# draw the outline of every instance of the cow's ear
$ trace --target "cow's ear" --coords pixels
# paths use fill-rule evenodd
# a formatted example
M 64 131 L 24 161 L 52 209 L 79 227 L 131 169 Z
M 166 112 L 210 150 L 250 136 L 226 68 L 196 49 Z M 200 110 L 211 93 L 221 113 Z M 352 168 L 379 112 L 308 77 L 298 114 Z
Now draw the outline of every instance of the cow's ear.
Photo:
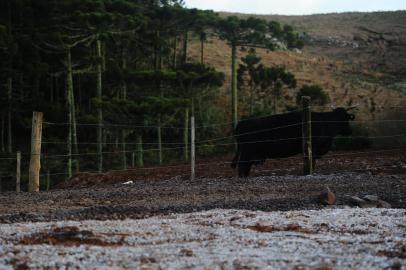
M 355 115 L 353 114 L 349 114 L 348 116 L 349 120 L 354 120 L 355 119 Z

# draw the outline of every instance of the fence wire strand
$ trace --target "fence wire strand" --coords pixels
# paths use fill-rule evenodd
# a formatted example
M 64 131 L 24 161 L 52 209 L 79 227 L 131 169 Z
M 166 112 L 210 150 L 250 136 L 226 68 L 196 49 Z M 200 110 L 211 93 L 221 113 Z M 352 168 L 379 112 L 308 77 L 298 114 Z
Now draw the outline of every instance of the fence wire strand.
M 102 174 L 120 172 L 143 171 L 164 169 L 171 168 L 190 168 L 190 164 L 181 164 L 179 165 L 158 166 L 148 167 L 140 167 L 124 169 L 109 170 L 101 173 L 99 172 L 93 171 L 79 172 L 81 173 L 98 174 Z M 406 150 L 406 147 L 402 148 L 396 148 L 383 150 L 354 152 L 339 154 L 327 154 L 326 158 L 338 156 L 368 155 L 372 153 L 385 153 L 397 151 L 402 150 Z M 295 164 L 300 165 L 304 165 L 301 162 L 297 163 L 296 160 L 302 160 L 303 156 L 298 155 L 293 157 L 273 159 L 265 161 L 268 163 L 275 163 L 279 161 L 288 160 L 295 161 Z M 196 167 L 200 167 L 217 165 L 221 164 L 222 165 L 229 165 L 233 163 L 230 161 L 217 161 L 215 162 L 206 162 L 196 163 Z M 242 162 L 244 163 L 248 163 L 263 162 L 263 160 L 254 159 L 256 160 L 248 160 Z M 384 166 L 372 166 L 375 168 L 394 168 L 394 165 L 386 165 Z M 66 175 L 66 172 L 62 172 L 60 173 L 53 173 L 48 176 L 61 175 Z M 42 174 L 39 176 L 44 177 L 48 175 L 48 174 Z M 366 168 L 361 168 L 357 170 L 363 170 Z
M 81 157 L 114 154 L 124 154 L 128 153 L 166 151 L 185 149 L 185 142 L 168 142 L 156 143 L 144 142 L 140 145 L 144 145 L 157 146 L 155 145 L 182 146 L 180 147 L 166 147 L 137 150 L 139 149 L 121 151 L 123 150 L 112 151 L 76 153 L 68 154 L 43 154 L 41 158 L 48 159 L 62 157 L 60 158 Z M 258 130 L 222 137 L 196 141 L 196 148 L 231 146 L 237 144 L 234 142 L 226 143 L 218 143 L 218 141 L 236 139 L 243 136 L 287 128 L 297 126 L 301 126 L 302 122 Z M 144 125 L 122 124 L 113 124 L 103 123 L 103 125 L 87 123 L 76 123 L 77 126 L 84 126 L 108 128 L 119 128 L 144 129 L 149 128 L 153 129 L 158 128 L 165 129 L 186 130 L 190 130 L 190 127 L 166 126 Z M 365 151 L 341 153 L 333 153 L 325 155 L 325 158 L 361 155 L 367 155 L 379 153 L 387 153 L 402 150 L 406 150 L 403 146 L 402 148 L 397 148 L 369 151 Z M 335 121 L 312 121 L 312 123 L 340 123 L 344 122 L 357 123 L 406 123 L 406 119 L 371 119 L 373 120 Z M 139 167 L 122 170 L 110 170 L 107 172 L 116 172 L 146 170 L 153 170 L 169 168 L 190 168 L 190 163 L 187 164 L 149 167 Z M 406 134 L 401 134 L 374 136 L 344 136 L 340 138 L 353 138 L 386 139 L 404 137 L 406 138 Z M 303 139 L 303 136 L 298 137 L 284 138 L 241 142 L 238 144 L 251 144 L 295 140 Z M 219 127 L 232 126 L 232 122 L 219 123 L 197 126 L 194 129 L 201 129 Z M 141 143 L 127 142 L 105 142 L 107 143 L 100 143 L 104 146 L 109 146 L 113 145 L 120 146 L 137 146 Z M 233 162 L 224 161 L 222 162 L 196 163 L 196 167 L 208 166 L 216 164 L 229 165 Z M 47 145 L 63 145 L 68 143 L 63 141 L 43 141 L 42 144 Z M 294 160 L 303 159 L 302 155 L 286 158 L 280 158 L 268 161 L 269 162 L 281 160 Z M 64 123 L 42 122 L 46 126 L 69 126 L 69 123 Z M 62 175 L 67 175 L 67 171 L 62 173 L 41 174 L 40 177 Z M 75 145 L 99 145 L 99 142 L 79 142 Z M 240 120 L 245 121 L 264 118 L 267 116 L 260 116 Z M 0 160 L 16 160 L 16 157 L 0 157 Z M 249 163 L 263 162 L 263 160 L 248 160 L 242 162 L 251 162 Z M 331 136 L 312 136 L 312 138 L 334 138 Z M 15 175 L 0 176 L 0 178 L 15 178 Z M 32 155 L 29 153 L 21 153 L 22 157 Z M 402 107 L 391 106 L 394 108 L 406 108 Z M 301 112 L 304 110 L 300 109 L 295 112 Z

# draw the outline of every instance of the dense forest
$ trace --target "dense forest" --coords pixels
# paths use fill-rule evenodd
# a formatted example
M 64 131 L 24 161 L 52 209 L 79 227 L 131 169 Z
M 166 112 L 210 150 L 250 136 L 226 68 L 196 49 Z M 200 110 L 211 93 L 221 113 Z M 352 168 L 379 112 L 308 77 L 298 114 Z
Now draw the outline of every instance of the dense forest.
M 237 51 L 263 47 L 269 50 L 299 48 L 304 45 L 292 27 L 251 17 L 244 20 L 234 16 L 223 18 L 213 12 L 185 8 L 183 2 L 178 0 L 6 0 L 0 2 L 0 43 L 1 119 L 0 150 L 3 154 L 2 171 L 13 170 L 15 164 L 6 160 L 18 150 L 23 152 L 23 161 L 27 161 L 30 148 L 30 130 L 32 111 L 44 112 L 43 143 L 43 171 L 63 172 L 70 177 L 74 171 L 88 170 L 100 172 L 109 169 L 133 166 L 144 166 L 144 162 L 158 164 L 181 158 L 188 160 L 189 122 L 190 115 L 196 118 L 198 140 L 204 142 L 197 150 L 202 156 L 226 151 L 232 147 L 215 148 L 210 146 L 210 138 L 229 135 L 239 118 L 238 95 L 241 85 L 250 84 L 249 74 L 250 65 L 237 67 Z M 228 106 L 221 106 L 218 101 L 225 75 L 204 63 L 205 43 L 210 36 L 225 40 L 229 46 L 232 53 L 231 71 L 232 83 Z M 263 69 L 260 74 L 270 79 L 265 88 L 279 87 L 279 81 L 291 86 L 295 83 L 293 75 L 283 70 Z M 188 57 L 188 43 L 193 39 L 200 43 L 200 60 L 194 61 Z M 282 75 L 281 80 L 272 74 Z M 250 112 L 254 114 L 251 101 Z

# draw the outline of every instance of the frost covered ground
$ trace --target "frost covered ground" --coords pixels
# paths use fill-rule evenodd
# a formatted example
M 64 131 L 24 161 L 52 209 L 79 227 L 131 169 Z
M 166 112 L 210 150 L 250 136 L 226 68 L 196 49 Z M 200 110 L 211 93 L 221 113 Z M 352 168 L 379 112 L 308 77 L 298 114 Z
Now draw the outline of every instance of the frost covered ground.
M 207 269 L 312 269 L 406 269 L 406 209 L 360 209 L 354 208 L 277 212 L 262 212 L 243 210 L 213 210 L 204 212 L 151 217 L 146 219 L 115 221 L 62 221 L 56 222 L 0 224 L 0 269 L 53 269 L 66 267 L 70 269 Z

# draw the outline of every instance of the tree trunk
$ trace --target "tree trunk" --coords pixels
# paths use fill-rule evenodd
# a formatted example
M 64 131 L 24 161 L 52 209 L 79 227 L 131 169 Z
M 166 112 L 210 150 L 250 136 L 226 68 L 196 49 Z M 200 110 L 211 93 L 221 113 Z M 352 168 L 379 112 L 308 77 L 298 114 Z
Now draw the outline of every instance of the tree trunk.
M 233 44 L 232 47 L 232 53 L 231 57 L 232 63 L 231 62 L 232 74 L 231 94 L 232 102 L 232 117 L 233 127 L 235 128 L 238 122 L 238 105 L 237 100 L 238 102 L 237 89 L 237 46 Z
M 127 164 L 126 141 L 126 130 L 122 129 L 121 131 L 122 151 L 122 157 L 123 169 L 126 170 L 127 168 Z
M 103 115 L 101 106 L 100 105 L 97 109 L 98 126 L 97 133 L 97 138 L 98 148 L 97 150 L 99 159 L 98 164 L 98 171 L 102 173 L 103 167 L 103 157 L 102 153 L 103 147 Z M 97 67 L 97 98 L 100 102 L 102 99 L 102 61 L 101 42 L 99 38 L 97 41 L 97 56 L 98 60 Z
M 9 76 L 7 84 L 8 92 L 8 106 L 9 104 L 8 113 L 8 153 L 12 153 L 12 111 L 12 87 L 13 89 L 12 82 L 12 78 L 10 77 Z
M 122 129 L 121 131 L 122 145 L 122 156 L 123 168 L 126 169 L 127 169 L 126 148 L 126 133 L 127 133 L 125 129 Z M 126 71 L 127 69 L 127 49 L 125 48 L 123 48 L 122 53 L 122 67 L 123 71 Z M 125 80 L 123 80 L 122 85 L 122 96 L 123 100 L 126 100 L 127 98 L 127 85 Z
M 68 69 L 67 76 L 67 85 L 68 97 L 67 95 L 68 101 L 69 110 L 70 118 L 69 127 L 73 145 L 73 153 L 76 155 L 72 162 L 71 156 L 69 157 L 71 160 L 71 164 L 75 163 L 75 171 L 79 173 L 79 162 L 77 136 L 76 109 L 73 84 L 73 72 L 72 67 L 71 52 L 69 47 L 67 54 L 67 71 Z M 70 153 L 72 153 L 72 146 L 70 146 Z
M 50 100 L 51 104 L 54 104 L 54 85 L 53 78 L 52 74 L 49 78 L 50 84 L 49 83 L 50 91 Z
M 161 117 L 159 117 L 159 121 L 157 130 L 158 146 L 158 153 L 159 165 L 162 165 L 163 161 L 163 157 L 162 142 L 162 136 L 161 121 Z
M 250 113 L 251 117 L 253 115 L 254 105 L 254 87 L 251 87 L 250 90 Z
M 119 144 L 120 138 L 120 131 L 118 129 L 114 129 L 114 150 L 117 151 L 119 150 L 119 146 L 120 142 Z
M 55 79 L 55 100 L 58 105 L 60 103 L 59 94 L 59 85 L 58 76 L 55 76 L 54 81 Z
M 68 48 L 67 51 L 67 58 L 66 87 L 66 91 L 67 91 L 66 95 L 68 111 L 68 131 L 67 142 L 68 160 L 67 165 L 68 175 L 69 179 L 72 175 L 72 137 L 73 129 L 72 125 L 73 121 L 72 102 L 72 96 L 71 92 L 73 92 L 73 85 L 72 70 L 71 55 L 70 48 Z
M 200 35 L 200 62 L 203 66 L 204 62 L 204 49 L 205 35 L 206 34 L 202 33 Z
M 103 73 L 106 69 L 106 44 L 107 43 L 103 42 L 101 44 L 101 53 L 102 67 L 102 71 Z
M 189 151 L 188 147 L 189 141 L 189 110 L 187 107 L 185 110 L 184 127 L 184 132 L 183 136 L 184 140 L 184 159 L 185 161 L 189 161 Z
M 77 109 L 78 113 L 83 109 L 82 102 L 83 98 L 82 100 L 82 95 L 81 80 L 82 82 L 81 78 L 81 74 L 78 74 L 77 77 L 77 89 L 78 87 L 77 91 L 78 95 Z
M 127 49 L 125 48 L 123 48 L 122 53 L 122 70 L 125 71 L 127 70 L 127 54 L 128 56 Z M 123 80 L 122 85 L 122 97 L 125 101 L 127 98 L 127 84 L 125 80 Z
M 5 113 L 3 110 L 1 117 L 1 151 L 4 152 L 5 152 Z
M 70 92 L 71 96 L 72 118 L 71 117 L 72 125 L 72 132 L 73 148 L 75 156 L 74 160 L 75 166 L 75 171 L 78 172 L 79 172 L 79 158 L 78 153 L 79 153 L 78 149 L 77 134 L 77 130 L 76 111 L 75 100 L 74 96 L 74 92 L 73 87 Z
M 158 136 L 158 153 L 159 165 L 162 165 L 163 161 L 163 157 L 162 140 L 162 130 L 161 126 L 162 122 L 162 114 L 159 114 L 158 119 L 157 138 Z M 156 70 L 161 71 L 162 69 L 162 49 L 161 45 L 159 45 L 158 50 L 158 55 L 157 57 L 158 61 L 156 66 Z M 161 83 L 161 79 L 157 80 L 157 89 L 159 93 L 160 91 L 160 95 L 161 99 L 164 95 L 163 90 Z M 158 32 L 158 37 L 160 37 L 160 32 Z
M 274 94 L 273 99 L 274 99 L 273 102 L 273 113 L 274 115 L 277 114 L 277 98 L 276 94 Z
M 173 69 L 176 69 L 177 63 L 177 36 L 175 36 L 174 40 L 173 55 L 172 63 Z
M 136 153 L 137 151 L 136 165 L 139 167 L 143 167 L 144 165 L 143 157 L 143 153 L 142 136 L 140 135 L 137 136 L 136 145 Z
M 183 44 L 182 62 L 183 64 L 187 62 L 188 50 L 188 31 L 185 31 L 184 35 Z

